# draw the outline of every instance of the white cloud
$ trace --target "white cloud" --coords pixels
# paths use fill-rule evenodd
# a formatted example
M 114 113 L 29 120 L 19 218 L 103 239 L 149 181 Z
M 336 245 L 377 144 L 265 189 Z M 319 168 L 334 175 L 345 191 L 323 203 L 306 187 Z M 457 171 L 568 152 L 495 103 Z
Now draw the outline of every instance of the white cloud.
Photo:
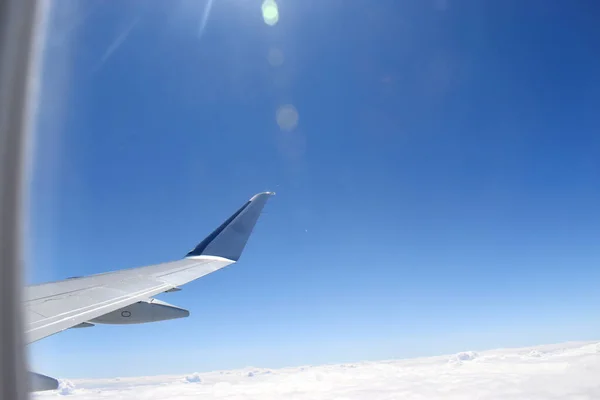
M 479 355 L 475 352 L 471 351 L 467 351 L 465 352 L 461 352 L 451 356 L 450 357 L 448 361 L 449 364 L 457 364 L 459 365 L 467 361 L 471 361 L 477 358 L 478 356 Z
M 189 383 L 198 383 L 202 382 L 202 380 L 199 373 L 195 372 L 195 373 L 188 375 L 185 377 L 185 381 Z
M 75 387 L 75 386 L 71 381 L 67 380 L 62 380 L 59 382 L 59 386 L 56 392 L 60 395 L 70 395 L 74 393 Z
M 365 399 L 373 400 L 402 398 L 414 400 L 485 399 L 493 400 L 508 399 L 574 399 L 585 400 L 600 399 L 600 343 L 568 343 L 517 349 L 502 349 L 476 353 L 468 351 L 449 356 L 335 365 L 309 366 L 273 370 L 261 368 L 246 368 L 241 370 L 195 373 L 185 376 L 166 376 L 73 381 L 77 389 L 70 382 L 67 391 L 72 399 L 186 399 L 197 398 L 208 399 L 271 400 L 288 398 L 317 400 L 334 399 L 344 400 Z M 35 394 L 34 398 L 41 400 L 56 397 L 59 391 Z

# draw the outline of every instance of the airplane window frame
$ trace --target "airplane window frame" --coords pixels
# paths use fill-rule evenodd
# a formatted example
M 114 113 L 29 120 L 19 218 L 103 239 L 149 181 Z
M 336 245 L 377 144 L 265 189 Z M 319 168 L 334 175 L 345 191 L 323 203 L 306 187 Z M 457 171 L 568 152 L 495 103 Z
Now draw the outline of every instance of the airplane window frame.
M 0 0 L 0 305 L 0 395 L 0 399 L 19 400 L 28 399 L 24 340 L 22 300 L 23 278 L 23 251 L 22 247 L 25 206 L 27 197 L 26 184 L 30 130 L 34 122 L 37 81 L 41 55 L 41 47 L 49 2 L 33 0 Z

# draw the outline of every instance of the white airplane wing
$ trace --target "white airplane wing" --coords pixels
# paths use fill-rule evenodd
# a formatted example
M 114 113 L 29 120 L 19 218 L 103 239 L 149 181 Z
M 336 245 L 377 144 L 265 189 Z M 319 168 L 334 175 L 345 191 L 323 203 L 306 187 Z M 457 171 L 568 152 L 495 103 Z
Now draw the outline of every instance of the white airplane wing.
M 178 290 L 180 286 L 236 262 L 239 258 L 268 198 L 274 193 L 264 192 L 254 196 L 244 205 L 182 259 L 176 261 L 100 274 L 31 286 L 25 289 L 24 307 L 26 315 L 26 342 L 31 343 L 69 328 L 92 326 L 96 323 L 121 324 L 145 323 L 189 316 L 188 311 L 151 298 L 161 293 Z

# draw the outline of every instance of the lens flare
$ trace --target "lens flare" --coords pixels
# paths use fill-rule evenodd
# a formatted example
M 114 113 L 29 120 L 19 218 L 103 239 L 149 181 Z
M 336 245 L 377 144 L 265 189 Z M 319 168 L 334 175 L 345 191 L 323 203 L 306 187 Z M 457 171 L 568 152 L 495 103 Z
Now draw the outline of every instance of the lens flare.
M 263 18 L 266 24 L 272 26 L 278 22 L 279 18 L 279 13 L 277 3 L 273 0 L 265 0 L 262 4 L 262 12 Z

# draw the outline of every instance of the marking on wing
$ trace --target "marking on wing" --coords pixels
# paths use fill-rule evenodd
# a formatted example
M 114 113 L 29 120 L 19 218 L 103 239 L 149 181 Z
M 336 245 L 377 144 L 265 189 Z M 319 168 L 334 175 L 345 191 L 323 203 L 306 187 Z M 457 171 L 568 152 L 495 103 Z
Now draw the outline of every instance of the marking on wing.
M 103 287 L 103 285 L 101 284 L 97 284 L 95 285 L 83 288 L 76 289 L 74 290 L 57 293 L 52 294 L 45 296 L 38 297 L 25 300 L 25 303 L 30 303 L 37 302 L 43 300 L 51 300 L 55 297 L 58 296 L 67 295 L 79 292 L 88 290 L 99 287 Z

